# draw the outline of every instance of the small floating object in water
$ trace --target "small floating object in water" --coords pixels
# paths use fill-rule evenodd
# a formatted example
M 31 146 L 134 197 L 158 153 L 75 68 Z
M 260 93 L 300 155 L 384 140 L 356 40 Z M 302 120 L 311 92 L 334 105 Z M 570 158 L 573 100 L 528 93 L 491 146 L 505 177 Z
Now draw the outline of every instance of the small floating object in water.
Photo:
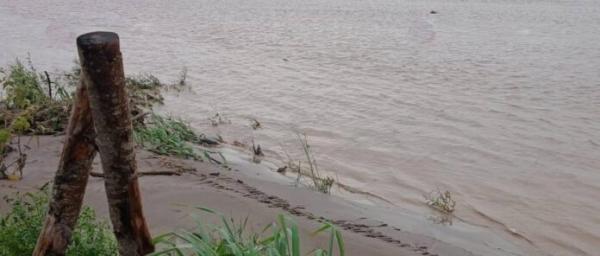
M 262 127 L 260 122 L 256 119 L 252 119 L 252 123 L 251 125 L 252 129 L 256 130 Z
M 286 62 L 290 61 L 286 58 L 281 59 Z
M 278 174 L 279 173 L 285 173 L 288 167 L 286 166 L 284 166 L 277 169 Z
M 256 146 L 255 147 L 253 142 L 253 144 L 252 149 L 255 156 L 264 156 L 264 154 L 263 153 L 260 145 Z
M 210 146 L 219 145 L 219 139 L 215 137 L 203 136 L 205 137 L 201 137 L 199 140 L 200 143 L 203 144 Z
M 241 147 L 246 147 L 246 144 L 243 143 L 239 141 L 235 140 L 234 139 L 233 144 L 234 146 Z
M 437 14 L 438 12 L 434 10 L 432 10 L 431 9 L 430 14 Z
M 254 141 L 252 147 L 253 152 L 252 161 L 255 163 L 260 163 L 262 160 L 264 156 L 264 155 L 260 146 L 261 145 L 255 146 Z

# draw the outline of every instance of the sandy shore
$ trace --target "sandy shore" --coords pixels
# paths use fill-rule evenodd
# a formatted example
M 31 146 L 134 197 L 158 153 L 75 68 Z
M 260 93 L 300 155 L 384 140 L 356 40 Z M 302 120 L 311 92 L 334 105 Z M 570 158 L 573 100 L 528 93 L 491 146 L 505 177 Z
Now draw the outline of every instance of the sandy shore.
M 303 237 L 303 246 L 306 251 L 318 245 L 323 246 L 326 239 L 318 239 L 308 236 L 325 220 L 332 221 L 342 229 L 347 248 L 348 255 L 407 255 L 475 255 L 466 250 L 429 237 L 405 231 L 387 223 L 371 218 L 369 207 L 326 195 L 274 181 L 265 174 L 252 169 L 226 168 L 209 163 L 158 156 L 140 149 L 137 155 L 139 171 L 147 172 L 173 170 L 186 170 L 182 176 L 144 176 L 140 178 L 145 213 L 153 235 L 180 228 L 190 228 L 195 225 L 191 215 L 198 212 L 193 210 L 189 206 L 200 206 L 214 209 L 237 219 L 249 218 L 251 228 L 258 231 L 275 219 L 278 214 L 283 213 L 292 216 L 299 225 Z M 62 147 L 62 137 L 42 136 L 32 141 L 23 180 L 17 182 L 0 180 L 0 197 L 18 191 L 30 191 L 53 179 Z M 94 207 L 103 218 L 107 218 L 107 207 L 102 178 L 90 177 L 85 197 L 85 204 Z M 94 172 L 101 172 L 98 158 L 94 165 Z M 0 211 L 6 211 L 6 204 L 3 200 L 0 204 Z M 207 216 L 207 221 L 216 222 L 216 218 Z

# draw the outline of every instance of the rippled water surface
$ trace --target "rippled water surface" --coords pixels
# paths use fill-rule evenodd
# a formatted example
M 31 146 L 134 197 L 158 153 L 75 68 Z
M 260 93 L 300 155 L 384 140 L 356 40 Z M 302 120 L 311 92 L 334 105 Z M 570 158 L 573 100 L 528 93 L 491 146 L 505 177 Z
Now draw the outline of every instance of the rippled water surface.
M 151 72 L 166 80 L 175 79 L 182 67 L 187 67 L 192 92 L 169 98 L 166 111 L 190 120 L 197 128 L 217 130 L 227 139 L 249 142 L 252 137 L 274 157 L 301 156 L 295 131 L 306 133 L 322 169 L 335 174 L 342 183 L 385 198 L 397 206 L 425 213 L 422 195 L 437 188 L 452 190 L 458 201 L 457 216 L 464 221 L 485 227 L 527 246 L 536 247 L 545 253 L 557 255 L 596 255 L 600 250 L 600 98 L 600 1 L 504 0 L 485 1 L 329 0 L 116 1 L 112 0 L 83 3 L 64 1 L 0 1 L 0 63 L 5 64 L 28 53 L 40 69 L 68 69 L 76 55 L 74 41 L 78 34 L 95 30 L 110 30 L 120 33 L 127 72 Z M 229 118 L 233 124 L 210 128 L 207 117 L 218 112 Z M 260 119 L 264 128 L 255 132 L 249 128 L 250 118 Z

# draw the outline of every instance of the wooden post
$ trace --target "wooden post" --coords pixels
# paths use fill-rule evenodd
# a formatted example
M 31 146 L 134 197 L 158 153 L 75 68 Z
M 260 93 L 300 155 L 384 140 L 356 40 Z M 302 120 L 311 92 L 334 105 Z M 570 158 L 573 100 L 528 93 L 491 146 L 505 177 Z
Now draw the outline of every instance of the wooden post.
M 88 90 L 93 121 L 97 135 L 96 140 L 103 168 L 105 185 L 109 206 L 109 212 L 115 234 L 119 244 L 119 251 L 121 255 L 131 256 L 144 255 L 154 251 L 154 249 L 145 219 L 143 215 L 141 197 L 137 177 L 131 117 L 129 111 L 127 94 L 125 87 L 124 73 L 118 35 L 110 32 L 93 32 L 77 37 L 77 43 L 82 71 L 82 79 Z
M 49 211 L 46 217 L 44 225 L 38 239 L 33 256 L 52 255 L 64 255 L 71 238 L 71 234 L 79 215 L 91 166 L 96 153 L 94 141 L 95 135 L 89 104 L 86 86 L 80 84 L 77 90 L 67 130 L 66 137 L 58 169 L 54 179 L 52 199 L 49 205 Z

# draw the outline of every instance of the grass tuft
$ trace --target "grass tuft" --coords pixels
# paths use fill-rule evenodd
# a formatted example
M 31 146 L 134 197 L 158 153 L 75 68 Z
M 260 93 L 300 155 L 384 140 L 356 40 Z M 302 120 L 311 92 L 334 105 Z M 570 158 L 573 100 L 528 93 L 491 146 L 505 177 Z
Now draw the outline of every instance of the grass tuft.
M 340 231 L 331 224 L 327 223 L 313 233 L 315 235 L 326 232 L 330 234 L 327 249 L 315 248 L 308 254 L 301 254 L 300 245 L 300 236 L 297 224 L 284 215 L 279 215 L 274 223 L 265 227 L 261 233 L 247 233 L 247 218 L 239 222 L 227 218 L 223 215 L 212 210 L 204 208 L 197 208 L 203 211 L 218 215 L 222 224 L 218 226 L 206 226 L 202 221 L 198 221 L 196 230 L 190 231 L 184 231 L 169 233 L 156 237 L 154 241 L 160 249 L 151 256 L 174 255 L 189 255 L 238 256 L 269 256 L 273 255 L 284 256 L 299 256 L 304 255 L 327 256 L 334 255 L 334 246 L 338 247 L 338 255 L 345 256 L 344 242 Z
M 200 160 L 204 159 L 227 167 L 227 162 L 222 153 L 193 147 L 195 145 L 204 145 L 209 139 L 203 134 L 198 134 L 194 132 L 190 126 L 183 121 L 179 119 L 152 114 L 146 123 L 135 128 L 134 135 L 137 143 L 148 150 L 157 154 L 170 156 L 174 156 L 189 159 Z M 220 160 L 211 155 L 218 155 Z
M 434 209 L 446 214 L 450 214 L 454 212 L 456 204 L 456 202 L 453 198 L 451 192 L 447 191 L 442 192 L 438 190 L 433 192 L 425 196 L 427 205 Z
M 198 156 L 195 152 L 190 143 L 200 143 L 201 137 L 194 132 L 187 124 L 180 120 L 169 117 L 164 117 L 153 114 L 145 125 L 135 129 L 135 137 L 137 142 L 145 148 L 152 152 L 162 155 L 170 155 L 185 158 L 198 159 Z

